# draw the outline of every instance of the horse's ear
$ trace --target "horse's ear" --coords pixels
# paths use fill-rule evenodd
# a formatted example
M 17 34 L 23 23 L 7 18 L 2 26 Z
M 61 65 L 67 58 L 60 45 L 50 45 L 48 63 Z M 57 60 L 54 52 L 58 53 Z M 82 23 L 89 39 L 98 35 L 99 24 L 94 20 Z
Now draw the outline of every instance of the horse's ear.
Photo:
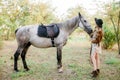
M 40 24 L 43 26 L 43 23 Z
M 95 22 L 97 19 L 98 18 L 95 18 Z
M 81 16 L 80 11 L 78 14 L 80 18 Z

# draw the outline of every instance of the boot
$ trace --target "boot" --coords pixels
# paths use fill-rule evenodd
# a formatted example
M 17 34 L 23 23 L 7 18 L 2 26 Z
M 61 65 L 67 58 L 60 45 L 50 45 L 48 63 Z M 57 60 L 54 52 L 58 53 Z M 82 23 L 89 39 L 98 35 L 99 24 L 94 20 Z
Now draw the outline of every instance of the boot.
M 100 69 L 97 69 L 98 75 L 100 73 Z M 91 74 L 94 74 L 94 71 L 92 71 Z
M 94 74 L 94 71 L 92 71 L 91 74 Z
M 96 69 L 94 72 L 93 70 L 93 76 L 91 77 L 97 77 L 98 75 L 98 73 Z
M 100 73 L 100 69 L 97 69 L 97 72 Z

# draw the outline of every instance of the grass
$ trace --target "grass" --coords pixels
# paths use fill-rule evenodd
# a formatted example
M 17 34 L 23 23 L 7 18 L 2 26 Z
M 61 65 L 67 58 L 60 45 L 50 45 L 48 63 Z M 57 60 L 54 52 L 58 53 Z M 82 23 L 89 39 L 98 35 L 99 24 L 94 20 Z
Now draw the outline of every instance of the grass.
M 90 74 L 93 69 L 93 68 L 90 64 L 89 60 L 89 56 L 90 42 L 86 40 L 78 41 L 77 36 L 75 37 L 70 39 L 67 44 L 63 49 L 63 55 L 62 59 L 64 72 L 62 73 L 58 73 L 57 70 L 56 50 L 55 48 L 39 49 L 41 48 L 30 47 L 30 49 L 29 49 L 26 57 L 28 66 L 30 69 L 30 71 L 26 72 L 24 71 L 22 62 L 20 57 L 18 64 L 18 65 L 20 72 L 17 73 L 13 71 L 13 59 L 11 59 L 11 56 L 13 56 L 17 46 L 15 41 L 9 41 L 5 42 L 5 46 L 6 45 L 1 51 L 0 49 L 0 71 L 1 77 L 0 75 L 0 80 L 93 80 L 93 78 L 91 78 L 91 74 Z M 112 51 L 108 50 L 109 51 L 103 50 L 103 54 L 100 54 L 101 60 L 101 73 L 98 78 L 94 79 L 97 80 L 119 80 L 120 78 L 119 76 L 120 72 L 120 59 L 116 51 Z
M 107 59 L 105 63 L 108 64 L 112 64 L 110 65 L 114 64 L 118 64 L 116 65 L 120 64 L 120 59 L 114 57 L 110 57 L 112 58 Z

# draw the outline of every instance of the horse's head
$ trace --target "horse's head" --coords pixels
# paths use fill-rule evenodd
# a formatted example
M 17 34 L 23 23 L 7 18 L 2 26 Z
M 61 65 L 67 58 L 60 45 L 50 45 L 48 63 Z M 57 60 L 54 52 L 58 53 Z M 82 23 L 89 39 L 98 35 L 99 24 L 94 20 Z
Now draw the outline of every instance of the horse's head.
M 80 27 L 86 31 L 90 36 L 93 31 L 90 24 L 89 23 L 79 12 L 79 25 L 78 23 L 79 27 Z

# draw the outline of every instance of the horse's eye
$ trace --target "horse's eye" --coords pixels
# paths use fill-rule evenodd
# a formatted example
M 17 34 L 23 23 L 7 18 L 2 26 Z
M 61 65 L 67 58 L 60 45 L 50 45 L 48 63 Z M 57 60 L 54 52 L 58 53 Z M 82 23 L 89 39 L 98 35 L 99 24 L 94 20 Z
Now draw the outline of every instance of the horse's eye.
M 87 22 L 85 19 L 84 22 Z

